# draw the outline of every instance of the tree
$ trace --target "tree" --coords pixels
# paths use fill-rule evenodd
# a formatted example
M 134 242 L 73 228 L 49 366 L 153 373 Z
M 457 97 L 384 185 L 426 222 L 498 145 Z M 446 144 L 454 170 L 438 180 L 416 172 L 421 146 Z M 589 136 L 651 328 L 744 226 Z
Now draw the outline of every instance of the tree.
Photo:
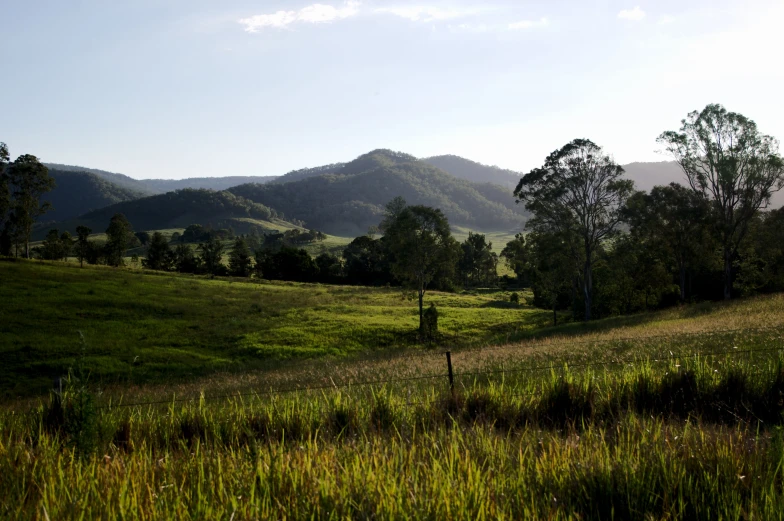
M 148 245 L 150 243 L 151 239 L 149 232 L 145 231 L 135 232 L 135 236 L 143 247 Z
M 526 241 L 524 234 L 518 232 L 513 240 L 509 241 L 505 246 L 500 255 L 504 260 L 507 265 L 514 273 L 519 282 L 524 281 L 526 273 L 527 259 Z
M 696 264 L 705 244 L 703 236 L 706 228 L 709 211 L 708 201 L 699 193 L 676 183 L 665 186 L 655 186 L 649 194 L 638 192 L 629 198 L 624 214 L 624 219 L 630 226 L 631 234 L 640 236 L 640 240 L 645 241 L 648 247 L 670 257 L 675 266 L 679 283 L 681 301 L 687 301 L 687 274 Z
M 51 205 L 47 202 L 41 203 L 40 198 L 55 187 L 55 180 L 49 176 L 48 168 L 44 165 L 34 156 L 26 154 L 18 157 L 14 163 L 8 168 L 8 182 L 10 186 L 13 199 L 12 205 L 18 237 L 24 241 L 26 257 L 30 259 L 30 250 L 29 245 L 32 228 L 37 218 L 51 209 Z
M 320 282 L 335 283 L 339 282 L 343 275 L 343 266 L 339 258 L 336 256 L 327 252 L 323 252 L 315 258 L 315 262 L 318 268 Z
M 251 252 L 243 238 L 237 237 L 235 240 L 233 247 L 229 255 L 229 270 L 231 275 L 239 277 L 247 277 L 250 275 L 252 268 Z
M 318 267 L 306 250 L 293 248 L 284 245 L 280 250 L 274 253 L 261 251 L 256 254 L 257 268 L 267 280 L 278 280 L 304 282 L 311 282 L 315 280 L 318 275 L 319 271 Z
M 534 304 L 553 311 L 553 326 L 557 325 L 557 312 L 560 303 L 567 299 L 574 272 L 574 262 L 569 254 L 570 248 L 564 238 L 552 233 L 532 232 L 523 246 L 524 252 L 519 253 L 519 257 L 525 259 L 520 269 L 531 282 L 534 295 Z
M 174 251 L 174 266 L 177 271 L 183 273 L 197 273 L 200 268 L 200 260 L 194 253 L 192 248 L 186 244 L 178 244 Z
M 724 299 L 732 299 L 732 267 L 740 246 L 748 231 L 749 224 L 759 210 L 768 206 L 772 195 L 784 186 L 784 162 L 778 154 L 778 140 L 760 133 L 755 122 L 740 114 L 732 112 L 717 104 L 712 104 L 699 111 L 690 112 L 682 122 L 680 131 L 668 131 L 661 134 L 658 140 L 675 159 L 683 171 L 692 189 L 710 199 L 718 238 L 721 243 L 724 266 Z
M 740 246 L 747 234 L 749 223 L 759 210 L 768 206 L 773 193 L 784 187 L 784 162 L 778 154 L 778 142 L 775 138 L 759 133 L 755 122 L 738 113 L 728 112 L 722 105 L 710 104 L 701 111 L 694 111 L 688 114 L 679 131 L 666 131 L 659 136 L 658 140 L 675 159 L 683 170 L 692 189 L 710 199 L 718 237 L 722 247 L 724 270 L 724 299 L 730 299 L 732 295 L 733 278 L 732 267 Z
M 222 264 L 222 256 L 224 249 L 222 242 L 216 237 L 212 237 L 200 244 L 198 248 L 201 253 L 201 262 L 208 273 L 212 275 L 217 275 L 224 271 L 224 267 Z
M 465 287 L 491 285 L 495 283 L 497 278 L 497 266 L 498 256 L 492 250 L 492 243 L 487 242 L 485 235 L 469 232 L 469 236 L 461 245 L 461 256 L 459 260 L 458 267 Z
M 393 282 L 390 272 L 389 260 L 382 241 L 378 239 L 373 239 L 367 236 L 361 236 L 354 239 L 343 251 L 345 277 L 349 284 L 364 285 L 382 285 Z
M 403 284 L 416 290 L 419 304 L 419 331 L 424 337 L 425 325 L 423 317 L 423 298 L 431 282 L 437 277 L 449 277 L 454 273 L 460 249 L 458 243 L 452 238 L 448 220 L 440 210 L 422 206 L 410 206 L 404 208 L 385 224 L 385 245 L 392 258 L 392 272 Z
M 2 230 L 6 223 L 6 218 L 11 205 L 11 195 L 6 170 L 10 157 L 6 143 L 0 142 L 0 230 Z
M 83 266 L 84 261 L 87 257 L 89 245 L 88 238 L 92 231 L 89 227 L 83 226 L 81 225 L 76 228 L 77 236 L 76 247 L 77 245 L 77 257 L 80 263 L 80 267 L 84 267 Z
M 63 260 L 67 260 L 71 253 L 75 242 L 71 235 L 69 231 L 65 231 L 61 234 L 60 239 L 62 251 L 62 256 Z
M 173 267 L 175 263 L 175 257 L 169 246 L 167 239 L 162 233 L 155 231 L 149 240 L 146 257 L 142 262 L 143 267 L 148 269 L 162 271 L 170 271 Z M 140 234 L 136 234 L 137 238 Z
M 43 259 L 50 260 L 59 260 L 63 258 L 63 244 L 60 237 L 59 230 L 55 229 L 51 229 L 45 238 L 42 242 L 42 247 L 40 251 L 40 254 Z
M 106 263 L 111 266 L 118 267 L 124 265 L 124 255 L 136 238 L 131 224 L 123 213 L 117 213 L 111 218 L 109 226 L 106 231 L 107 239 L 105 246 L 105 253 Z
M 514 192 L 517 202 L 524 202 L 526 209 L 532 212 L 534 216 L 527 224 L 528 229 L 578 235 L 581 243 L 579 250 L 575 249 L 572 254 L 575 259 L 581 258 L 583 265 L 582 283 L 585 305 L 585 320 L 590 320 L 593 295 L 592 269 L 597 249 L 602 243 L 614 234 L 621 219 L 621 211 L 633 190 L 633 182 L 622 178 L 624 170 L 597 145 L 586 139 L 576 139 L 549 155 L 543 166 L 532 170 L 520 180 Z

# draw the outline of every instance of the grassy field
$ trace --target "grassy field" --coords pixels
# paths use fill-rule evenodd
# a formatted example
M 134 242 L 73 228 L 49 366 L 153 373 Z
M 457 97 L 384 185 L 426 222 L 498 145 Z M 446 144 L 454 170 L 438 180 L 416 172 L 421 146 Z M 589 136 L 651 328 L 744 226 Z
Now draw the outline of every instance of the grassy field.
M 220 371 L 240 371 L 278 366 L 287 360 L 329 356 L 335 358 L 371 351 L 399 349 L 414 344 L 418 319 L 416 301 L 399 289 L 239 281 L 86 266 L 82 269 L 72 264 L 17 261 L 1 261 L 0 266 L 0 299 L 4 304 L 0 313 L 0 352 L 7 363 L 0 365 L 0 391 L 6 396 L 25 395 L 51 386 L 52 379 L 64 375 L 81 354 L 96 383 L 141 383 L 171 378 L 183 380 Z M 504 342 L 508 334 L 538 326 L 550 316 L 545 312 L 508 304 L 504 293 L 465 295 L 428 293 L 426 302 L 438 305 L 441 328 L 445 343 L 464 345 Z
M 537 310 L 508 307 L 498 295 L 433 295 L 468 342 L 451 344 L 455 386 L 450 392 L 443 350 L 365 341 L 351 325 L 381 323 L 383 332 L 413 327 L 413 305 L 393 290 L 273 284 L 264 285 L 16 262 L 0 264 L 0 278 L 15 285 L 3 294 L 3 336 L 38 348 L 33 359 L 58 358 L 60 346 L 70 345 L 73 364 L 88 367 L 108 356 L 127 364 L 126 351 L 136 349 L 144 325 L 164 338 L 159 344 L 174 352 L 173 339 L 183 334 L 182 352 L 231 353 L 243 339 L 283 321 L 285 331 L 307 331 L 297 342 L 322 346 L 316 356 L 278 361 L 278 367 L 186 376 L 173 365 L 195 363 L 161 359 L 140 381 L 115 387 L 72 380 L 61 399 L 29 398 L 6 401 L 0 411 L 0 518 L 19 519 L 627 519 L 781 519 L 784 515 L 784 296 L 776 295 L 726 303 L 709 303 L 593 322 L 542 328 Z M 275 320 L 244 314 L 256 301 L 259 294 L 280 313 Z M 87 355 L 79 362 L 79 339 L 71 340 L 76 323 L 85 333 Z M 229 364 L 257 358 L 246 354 L 225 356 Z M 141 341 L 147 354 L 157 349 L 154 342 Z M 213 341 L 224 342 L 226 350 L 208 350 Z M 4 361 L 26 355 L 3 350 Z M 33 311 L 51 318 L 34 320 Z

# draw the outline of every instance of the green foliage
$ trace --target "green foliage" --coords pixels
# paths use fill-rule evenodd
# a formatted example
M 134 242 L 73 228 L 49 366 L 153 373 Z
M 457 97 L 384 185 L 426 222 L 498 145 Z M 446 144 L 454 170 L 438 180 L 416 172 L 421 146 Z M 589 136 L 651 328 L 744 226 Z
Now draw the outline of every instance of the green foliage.
M 51 211 L 47 212 L 47 218 L 56 221 L 62 221 L 74 219 L 84 214 L 115 204 L 140 198 L 151 195 L 142 189 L 136 189 L 123 186 L 112 180 L 108 180 L 90 172 L 67 171 L 54 168 L 50 168 L 49 173 L 56 183 L 56 187 L 46 195 L 52 206 Z
M 507 190 L 489 185 L 480 185 L 456 178 L 438 169 L 404 154 L 387 151 L 374 151 L 348 164 L 331 174 L 308 177 L 295 182 L 241 185 L 230 189 L 232 193 L 274 208 L 288 216 L 294 216 L 305 221 L 308 226 L 317 226 L 328 233 L 357 236 L 364 234 L 369 227 L 378 224 L 391 194 L 401 196 L 410 203 L 440 208 L 452 223 L 490 229 L 498 229 L 519 226 L 524 222 L 523 210 L 515 205 Z
M 40 201 L 41 197 L 55 187 L 55 180 L 49 176 L 48 169 L 33 155 L 26 154 L 18 157 L 7 169 L 7 182 L 11 189 L 13 218 L 10 222 L 15 230 L 10 234 L 25 244 L 26 257 L 30 259 L 30 249 L 29 244 L 33 226 L 38 218 L 52 208 L 50 203 Z
M 200 260 L 206 272 L 212 275 L 218 275 L 223 274 L 226 270 L 225 266 L 222 263 L 222 256 L 224 249 L 223 243 L 216 237 L 212 237 L 199 245 L 198 249 L 201 253 Z
M 492 244 L 486 241 L 485 235 L 469 232 L 469 236 L 461 245 L 461 255 L 458 262 L 458 269 L 462 281 L 465 287 L 476 287 L 483 286 L 487 287 L 495 285 L 497 278 L 497 268 L 498 256 L 492 250 Z
M 89 227 L 83 226 L 78 226 L 76 229 L 77 237 L 76 244 L 76 248 L 77 258 L 82 266 L 84 261 L 87 257 L 89 247 L 88 238 L 92 231 Z
M 589 140 L 578 138 L 548 156 L 543 166 L 533 170 L 524 176 L 517 185 L 514 194 L 535 215 L 526 225 L 532 230 L 578 238 L 582 248 L 572 248 L 570 252 L 575 262 L 584 262 L 582 279 L 585 319 L 590 320 L 593 295 L 592 269 L 597 250 L 616 233 L 626 201 L 633 192 L 633 181 L 623 179 L 623 169 L 598 146 Z
M 425 333 L 425 325 L 423 315 L 423 297 L 430 284 L 437 278 L 448 279 L 454 274 L 460 249 L 459 244 L 452 238 L 448 220 L 440 210 L 421 206 L 407 206 L 398 213 L 385 228 L 384 245 L 391 259 L 391 272 L 403 285 L 412 288 L 417 292 L 419 304 L 420 332 Z
M 179 244 L 175 247 L 174 254 L 174 266 L 176 270 L 181 273 L 198 273 L 201 268 L 201 259 L 195 255 L 193 249 L 189 246 L 185 244 Z
M 235 218 L 252 218 L 266 220 L 277 216 L 276 212 L 265 206 L 250 201 L 226 191 L 217 192 L 209 190 L 184 189 L 173 192 L 122 202 L 86 213 L 75 220 L 65 222 L 62 226 L 71 229 L 79 225 L 86 225 L 96 229 L 101 227 L 116 213 L 123 213 L 134 228 L 145 230 L 176 228 L 188 226 L 195 222 L 216 223 Z M 185 238 L 189 242 L 197 242 L 205 239 L 201 238 Z
M 107 241 L 105 245 L 105 258 L 108 265 L 116 267 L 123 266 L 125 252 L 133 245 L 136 240 L 132 225 L 123 214 L 119 213 L 113 215 L 106 231 Z
M 229 255 L 229 271 L 231 275 L 241 277 L 246 277 L 250 275 L 252 270 L 252 260 L 251 253 L 244 239 L 237 237 Z
M 721 243 L 724 263 L 724 299 L 731 299 L 733 284 L 733 263 L 745 237 L 750 220 L 755 216 L 759 209 L 767 207 L 773 193 L 784 188 L 784 161 L 778 153 L 778 141 L 774 138 L 760 133 L 755 122 L 738 113 L 730 112 L 719 104 L 709 104 L 701 111 L 694 111 L 688 114 L 679 131 L 668 131 L 661 134 L 658 140 L 675 159 L 684 171 L 692 189 L 710 201 L 718 239 Z
M 41 258 L 49 260 L 61 260 L 65 259 L 69 256 L 74 243 L 69 232 L 65 232 L 61 235 L 57 229 L 50 230 L 42 244 L 40 251 Z
M 170 271 L 175 267 L 177 259 L 174 252 L 170 249 L 168 241 L 164 235 L 156 231 L 149 240 L 149 245 L 147 249 L 146 257 L 142 262 L 143 267 L 154 270 L 163 271 Z
M 518 232 L 513 240 L 509 241 L 504 247 L 500 255 L 504 260 L 508 267 L 515 275 L 520 282 L 525 282 L 525 275 L 527 263 L 525 235 Z

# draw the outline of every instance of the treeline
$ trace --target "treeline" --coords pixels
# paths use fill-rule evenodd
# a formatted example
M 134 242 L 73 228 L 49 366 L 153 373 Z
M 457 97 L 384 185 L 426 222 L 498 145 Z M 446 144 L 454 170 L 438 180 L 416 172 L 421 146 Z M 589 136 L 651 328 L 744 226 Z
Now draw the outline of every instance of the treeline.
M 549 156 L 542 167 L 533 170 L 522 178 L 513 193 L 534 216 L 527 224 L 528 235 L 519 235 L 504 252 L 517 276 L 533 286 L 536 305 L 555 310 L 569 308 L 588 319 L 701 299 L 727 299 L 741 295 L 784 290 L 784 210 L 766 211 L 773 193 L 784 187 L 784 165 L 775 138 L 761 134 L 752 120 L 717 105 L 709 105 L 702 111 L 689 113 L 680 130 L 664 132 L 658 140 L 682 168 L 689 186 L 673 185 L 653 187 L 650 193 L 636 192 L 632 181 L 625 179 L 623 169 L 591 141 L 582 139 L 572 141 Z

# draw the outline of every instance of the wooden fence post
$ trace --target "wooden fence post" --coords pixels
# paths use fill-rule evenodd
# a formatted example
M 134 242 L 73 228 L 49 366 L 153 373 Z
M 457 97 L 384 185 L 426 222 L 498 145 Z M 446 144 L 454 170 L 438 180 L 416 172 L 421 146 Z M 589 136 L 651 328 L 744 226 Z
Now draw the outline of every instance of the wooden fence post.
M 454 396 L 454 388 L 453 371 L 451 359 L 451 351 L 446 351 L 446 355 L 448 370 L 448 374 L 450 389 L 453 396 Z

